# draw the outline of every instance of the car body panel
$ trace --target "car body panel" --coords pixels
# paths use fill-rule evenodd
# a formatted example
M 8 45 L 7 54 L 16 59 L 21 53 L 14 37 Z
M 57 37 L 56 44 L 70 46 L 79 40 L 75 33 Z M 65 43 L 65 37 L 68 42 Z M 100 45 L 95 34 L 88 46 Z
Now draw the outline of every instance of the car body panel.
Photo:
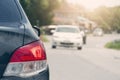
M 24 29 L 13 28 L 5 27 L 0 27 L 0 52 L 1 50 L 0 55 L 0 77 L 2 77 L 2 75 L 6 67 L 7 63 L 8 63 L 11 56 L 14 51 L 14 50 L 23 45 L 23 39 Z
M 16 22 L 7 22 L 1 21 L 0 24 L 0 52 L 1 50 L 0 55 L 0 80 L 39 80 L 37 79 L 44 80 L 49 80 L 49 70 L 48 68 L 44 71 L 36 75 L 30 77 L 24 78 L 12 76 L 10 77 L 3 76 L 3 75 L 8 64 L 12 55 L 13 55 L 14 51 L 19 48 L 23 46 L 32 42 L 38 41 L 39 39 L 39 38 L 36 34 L 32 27 L 32 26 L 29 21 L 25 13 L 24 12 L 24 11 L 19 2 L 19 0 L 10 0 L 10 3 L 12 4 L 11 2 L 13 2 L 16 6 L 20 15 L 19 18 L 20 16 L 20 20 L 19 20 Z M 8 1 L 9 2 L 8 0 L 2 0 L 0 2 L 2 1 L 4 3 L 6 1 Z

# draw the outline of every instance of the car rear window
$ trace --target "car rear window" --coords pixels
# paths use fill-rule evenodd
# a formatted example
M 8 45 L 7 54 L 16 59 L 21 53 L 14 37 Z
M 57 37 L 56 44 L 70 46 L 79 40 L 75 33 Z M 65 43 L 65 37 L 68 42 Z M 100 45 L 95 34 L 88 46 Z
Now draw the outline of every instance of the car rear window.
M 19 11 L 15 2 L 15 0 L 0 0 L 0 23 L 3 22 L 9 22 L 7 23 L 12 22 L 19 22 L 21 18 Z

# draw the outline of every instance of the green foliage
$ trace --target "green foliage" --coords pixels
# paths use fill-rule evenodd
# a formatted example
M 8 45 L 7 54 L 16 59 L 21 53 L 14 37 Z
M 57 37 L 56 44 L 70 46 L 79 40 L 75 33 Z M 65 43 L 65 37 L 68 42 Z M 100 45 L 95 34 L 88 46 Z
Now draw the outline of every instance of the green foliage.
M 94 21 L 99 25 L 101 26 L 99 27 L 101 27 L 105 30 L 109 30 L 113 31 L 116 30 L 120 30 L 120 7 L 119 6 L 117 7 L 102 7 L 98 8 L 92 12 L 90 13 L 89 11 L 87 15 L 90 19 Z
M 51 0 L 20 0 L 21 3 L 24 9 L 27 14 L 29 19 L 32 24 L 33 25 L 42 26 L 43 25 L 47 25 L 52 23 L 52 19 L 54 15 L 53 16 L 53 11 L 57 6 L 57 4 L 59 4 L 58 0 L 53 0 L 55 1 Z
M 44 42 L 49 42 L 49 41 L 45 35 L 41 35 L 40 39 Z
M 108 42 L 105 46 L 107 48 L 120 50 L 120 40 L 116 40 L 112 42 Z
M 65 0 L 20 0 L 21 3 L 24 9 L 27 14 L 29 19 L 31 20 L 29 21 L 33 24 L 32 25 L 42 26 L 43 25 L 48 25 L 52 23 L 52 18 L 54 17 L 53 10 L 58 7 L 62 4 L 65 3 Z M 105 30 L 103 31 L 117 31 L 119 30 L 120 32 L 120 6 L 116 7 L 108 7 L 102 6 L 104 7 L 100 7 L 93 11 L 94 12 L 89 12 L 84 9 L 85 8 L 80 8 L 81 12 L 80 14 L 81 14 L 97 23 L 98 25 L 99 26 Z

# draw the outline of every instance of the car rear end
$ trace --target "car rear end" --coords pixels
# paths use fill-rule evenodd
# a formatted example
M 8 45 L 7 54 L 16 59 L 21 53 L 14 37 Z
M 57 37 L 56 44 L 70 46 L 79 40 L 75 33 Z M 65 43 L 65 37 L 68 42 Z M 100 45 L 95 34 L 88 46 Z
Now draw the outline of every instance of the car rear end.
M 53 35 L 52 42 L 52 48 L 56 48 L 57 46 L 62 47 L 77 47 L 78 49 L 82 49 L 82 36 L 78 27 L 74 26 L 68 26 L 64 25 L 66 26 L 63 25 L 62 26 L 58 26 L 55 31 Z
M 93 31 L 93 35 L 96 36 L 103 36 L 103 30 L 101 28 L 97 28 Z
M 63 47 L 77 47 L 82 46 L 82 37 L 77 37 L 76 35 L 76 37 L 71 35 L 71 37 L 68 37 L 64 36 L 64 33 L 63 36 L 59 37 L 61 36 L 53 36 L 52 45 Z M 69 35 L 71 34 L 67 34 L 65 35 Z M 78 35 L 80 34 L 75 34 Z
M 0 80 L 49 80 L 49 71 L 48 67 L 46 54 L 43 43 L 42 42 L 39 38 L 34 31 L 21 6 L 18 0 L 0 0 L 0 52 Z

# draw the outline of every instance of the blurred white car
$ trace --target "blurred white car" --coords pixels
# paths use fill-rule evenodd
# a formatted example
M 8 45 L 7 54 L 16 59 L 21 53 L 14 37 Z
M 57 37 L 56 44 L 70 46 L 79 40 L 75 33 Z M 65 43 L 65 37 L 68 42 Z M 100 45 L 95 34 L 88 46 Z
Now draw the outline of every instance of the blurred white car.
M 55 33 L 53 33 L 52 42 L 52 48 L 56 48 L 57 46 L 62 47 L 77 47 L 77 49 L 81 50 L 82 49 L 82 45 L 83 41 L 82 42 L 83 38 L 82 40 L 82 35 L 79 29 L 80 28 L 76 26 L 66 25 L 61 25 L 57 26 L 58 27 L 54 30 L 56 31 L 52 31 Z
M 101 28 L 97 28 L 93 31 L 93 35 L 96 36 L 103 36 L 103 30 Z

